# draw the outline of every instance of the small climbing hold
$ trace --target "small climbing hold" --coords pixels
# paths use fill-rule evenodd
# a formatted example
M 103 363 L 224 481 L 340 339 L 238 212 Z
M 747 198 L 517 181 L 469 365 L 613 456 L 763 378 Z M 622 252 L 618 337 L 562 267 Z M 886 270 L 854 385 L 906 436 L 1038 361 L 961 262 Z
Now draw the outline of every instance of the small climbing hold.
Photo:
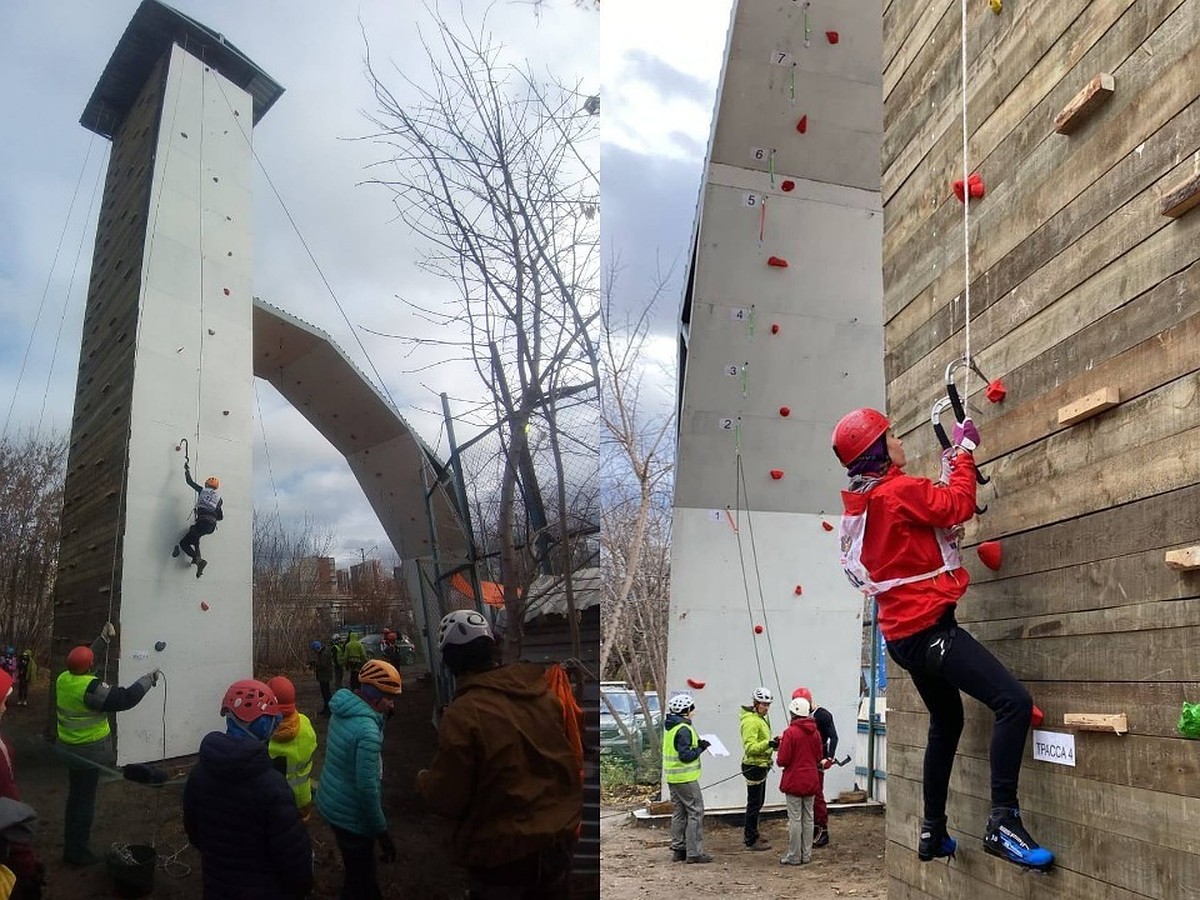
M 826 532 L 831 532 L 834 530 L 834 526 L 830 522 L 822 520 L 821 526 Z
M 1032 727 L 1038 727 L 1044 722 L 1044 712 L 1035 704 L 1032 709 L 1031 724 Z
M 783 268 L 787 268 L 789 264 L 785 259 L 775 256 L 770 256 L 767 261 L 767 265 L 771 267 Z
M 798 121 L 796 125 L 796 131 L 801 134 L 806 134 L 808 125 L 807 116 L 805 113 Z
M 790 407 L 786 406 L 782 406 L 779 410 L 779 415 L 783 417 L 788 417 L 790 414 Z
M 834 45 L 839 43 L 840 37 L 839 32 L 835 31 L 826 31 L 825 34 L 829 44 Z
M 231 293 L 229 288 L 225 287 L 227 288 L 223 288 L 223 292 L 225 296 L 230 296 Z
M 687 679 L 687 683 L 690 688 L 698 690 L 704 689 L 706 682 L 689 677 Z
M 998 403 L 1003 401 L 1006 396 L 1007 390 L 1001 379 L 997 378 L 988 384 L 985 390 L 985 395 L 988 400 L 993 403 Z
M 786 179 L 781 184 L 781 189 L 785 192 L 791 192 L 795 187 L 795 182 L 790 179 Z
M 982 198 L 985 194 L 985 186 L 982 177 L 977 173 L 972 173 L 967 180 L 968 191 L 970 198 L 975 199 Z M 964 201 L 963 181 L 960 179 L 953 182 L 953 188 L 955 196 L 961 201 Z
M 228 416 L 230 415 L 230 411 L 228 410 L 223 410 L 223 414 L 224 416 Z
M 208 335 L 212 336 L 216 333 L 214 329 L 210 328 L 207 331 Z
M 779 333 L 780 327 L 778 323 L 772 323 L 770 330 L 773 335 Z
M 167 645 L 165 641 L 160 640 L 155 643 L 154 648 L 156 651 L 161 652 L 165 649 Z
M 209 606 L 206 601 L 202 601 L 200 605 L 200 608 L 204 611 L 208 611 L 210 607 Z
M 754 627 L 755 634 L 762 634 L 764 630 L 763 626 L 760 624 L 756 624 Z
M 180 452 L 182 449 L 182 445 L 178 444 L 175 447 L 176 452 Z
M 1002 560 L 1002 551 L 1001 544 L 996 541 L 986 541 L 978 545 L 977 550 L 977 554 L 982 563 L 990 569 L 994 571 L 999 570 Z
M 1002 10 L 1002 0 L 989 0 L 989 6 L 992 12 L 997 15 L 1001 14 Z
M 803 590 L 801 585 L 797 584 L 794 589 L 794 595 L 799 596 L 803 594 Z
M 770 469 L 770 475 L 773 480 L 779 480 L 783 479 L 784 475 L 784 471 L 780 469 Z

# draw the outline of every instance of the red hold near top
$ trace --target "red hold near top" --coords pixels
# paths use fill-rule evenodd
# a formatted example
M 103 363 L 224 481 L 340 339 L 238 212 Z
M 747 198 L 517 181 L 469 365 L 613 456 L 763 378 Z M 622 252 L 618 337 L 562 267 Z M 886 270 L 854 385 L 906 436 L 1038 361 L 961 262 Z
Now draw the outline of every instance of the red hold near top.
M 807 116 L 805 113 L 798 121 L 796 127 L 797 132 L 801 134 L 806 134 L 808 125 Z
M 977 173 L 972 173 L 967 180 L 970 198 L 975 199 L 982 198 L 985 194 L 985 186 L 982 177 Z M 953 188 L 955 196 L 961 201 L 964 201 L 963 181 L 960 179 L 953 182 Z

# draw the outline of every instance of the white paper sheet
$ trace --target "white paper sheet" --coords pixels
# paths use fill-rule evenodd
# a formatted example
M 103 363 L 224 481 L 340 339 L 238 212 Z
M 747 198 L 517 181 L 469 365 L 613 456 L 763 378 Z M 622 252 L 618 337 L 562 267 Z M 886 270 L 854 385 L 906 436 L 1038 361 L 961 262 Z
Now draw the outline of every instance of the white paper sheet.
M 708 741 L 710 745 L 707 752 L 716 757 L 722 757 L 729 756 L 730 753 L 718 736 L 714 734 L 702 734 L 699 739 Z

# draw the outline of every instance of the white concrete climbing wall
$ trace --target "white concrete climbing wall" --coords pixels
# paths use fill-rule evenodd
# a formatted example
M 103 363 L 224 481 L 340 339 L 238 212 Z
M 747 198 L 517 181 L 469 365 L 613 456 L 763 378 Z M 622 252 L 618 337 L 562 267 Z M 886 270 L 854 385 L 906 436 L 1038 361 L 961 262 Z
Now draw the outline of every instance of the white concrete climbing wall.
M 787 725 L 786 704 L 795 686 L 809 685 L 818 703 L 833 711 L 841 740 L 838 756 L 854 753 L 860 673 L 862 600 L 839 569 L 836 527 L 844 476 L 829 447 L 836 419 L 855 405 L 883 406 L 880 154 L 882 127 L 881 75 L 882 29 L 878 6 L 779 0 L 735 5 L 704 184 L 692 272 L 680 320 L 684 345 L 674 526 L 668 678 L 670 691 L 690 690 L 696 699 L 698 731 L 716 733 L 733 751 L 728 758 L 705 757 L 703 783 L 707 808 L 736 808 L 745 804 L 745 786 L 739 772 L 738 710 L 760 682 L 782 695 L 770 713 L 773 734 Z M 827 773 L 827 797 L 854 785 L 852 764 Z M 768 780 L 767 804 L 782 804 L 777 769 Z
M 167 680 L 134 710 L 118 715 L 117 745 L 119 764 L 193 754 L 205 732 L 223 727 L 218 711 L 225 688 L 233 681 L 252 674 L 251 539 L 252 394 L 251 199 L 251 101 L 249 95 L 176 45 L 172 50 L 156 150 L 144 255 L 134 378 L 118 628 L 122 631 L 119 682 L 125 686 L 152 667 L 161 667 Z M 209 564 L 202 579 L 196 579 L 185 555 L 173 560 L 169 551 L 189 525 L 196 495 L 183 480 L 184 453 L 175 451 L 182 437 L 188 438 L 193 477 L 200 483 L 209 473 L 220 476 L 225 519 L 200 545 Z

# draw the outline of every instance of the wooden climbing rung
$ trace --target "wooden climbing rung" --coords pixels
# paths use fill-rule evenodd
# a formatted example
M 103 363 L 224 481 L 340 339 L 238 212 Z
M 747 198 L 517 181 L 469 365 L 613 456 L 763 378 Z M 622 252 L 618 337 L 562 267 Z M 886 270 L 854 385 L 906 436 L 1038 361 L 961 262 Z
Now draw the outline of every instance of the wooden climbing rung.
M 1079 730 L 1090 731 L 1111 731 L 1118 734 L 1128 733 L 1127 715 L 1123 713 L 1113 714 L 1068 713 L 1064 715 L 1064 726 Z
M 1200 545 L 1167 551 L 1165 555 L 1165 564 L 1173 570 L 1184 571 L 1200 569 Z
M 1200 172 L 1170 190 L 1162 199 L 1161 204 L 1162 214 L 1169 217 L 1178 218 L 1200 203 Z
M 1058 410 L 1058 424 L 1063 425 L 1071 425 L 1116 406 L 1120 403 L 1119 389 L 1113 385 L 1091 393 Z
M 1054 123 L 1055 131 L 1060 134 L 1070 134 L 1083 124 L 1095 110 L 1110 98 L 1115 89 L 1115 81 L 1112 75 L 1102 72 L 1093 77 L 1085 86 L 1066 106 L 1055 118 Z

